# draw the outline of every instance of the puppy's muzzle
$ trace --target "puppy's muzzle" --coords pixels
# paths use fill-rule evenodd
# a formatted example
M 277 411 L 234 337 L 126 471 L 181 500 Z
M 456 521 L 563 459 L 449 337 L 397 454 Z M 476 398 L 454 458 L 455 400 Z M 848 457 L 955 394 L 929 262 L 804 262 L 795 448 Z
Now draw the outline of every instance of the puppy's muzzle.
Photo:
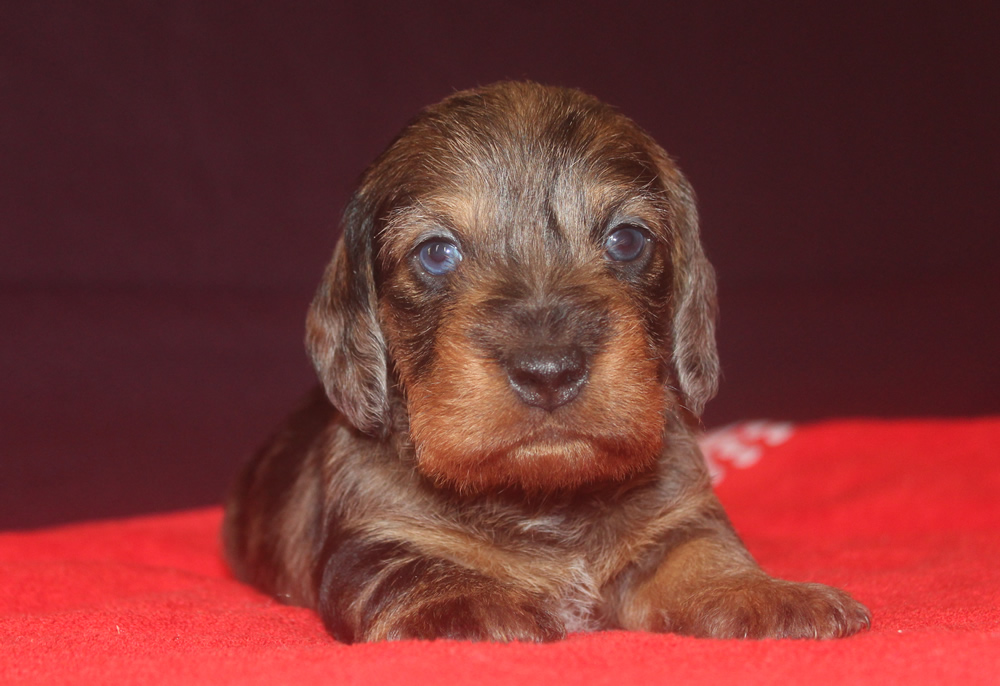
M 578 345 L 555 345 L 514 351 L 502 361 L 511 387 L 524 403 L 551 412 L 576 398 L 586 383 L 588 375 L 587 356 Z

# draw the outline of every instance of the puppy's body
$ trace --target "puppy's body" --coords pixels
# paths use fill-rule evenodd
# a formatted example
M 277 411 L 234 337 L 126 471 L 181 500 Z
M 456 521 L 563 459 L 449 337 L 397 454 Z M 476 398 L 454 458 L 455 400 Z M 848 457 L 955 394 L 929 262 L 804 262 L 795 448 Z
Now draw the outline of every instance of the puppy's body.
M 345 641 L 434 637 L 547 640 L 575 631 L 610 627 L 681 632 L 704 636 L 840 636 L 867 626 L 867 611 L 840 590 L 773 580 L 755 566 L 715 499 L 694 438 L 698 414 L 715 389 L 714 280 L 701 249 L 691 191 L 663 151 L 627 118 L 577 91 L 507 83 L 456 95 L 421 114 L 368 170 L 345 216 L 344 235 L 310 312 L 307 342 L 323 384 L 255 458 L 238 483 L 228 509 L 225 533 L 229 558 L 238 576 L 285 601 L 316 608 L 333 635 Z

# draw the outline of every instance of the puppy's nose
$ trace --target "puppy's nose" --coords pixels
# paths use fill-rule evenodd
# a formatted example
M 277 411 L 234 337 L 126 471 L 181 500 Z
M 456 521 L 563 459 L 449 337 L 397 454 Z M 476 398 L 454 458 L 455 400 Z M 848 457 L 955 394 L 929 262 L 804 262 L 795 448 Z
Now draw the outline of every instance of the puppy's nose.
M 586 356 L 580 348 L 575 346 L 568 347 L 538 348 L 513 353 L 505 360 L 505 366 L 511 386 L 524 403 L 544 409 L 550 412 L 574 399 L 586 383 L 588 373 Z

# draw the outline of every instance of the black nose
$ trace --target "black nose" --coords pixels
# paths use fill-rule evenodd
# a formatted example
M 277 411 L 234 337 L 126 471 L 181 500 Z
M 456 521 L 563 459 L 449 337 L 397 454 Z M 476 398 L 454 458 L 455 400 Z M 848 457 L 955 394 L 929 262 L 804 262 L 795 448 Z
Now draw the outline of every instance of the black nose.
M 550 412 L 574 399 L 587 381 L 587 362 L 585 354 L 578 346 L 538 348 L 512 353 L 505 361 L 505 366 L 511 386 L 525 404 L 542 408 Z

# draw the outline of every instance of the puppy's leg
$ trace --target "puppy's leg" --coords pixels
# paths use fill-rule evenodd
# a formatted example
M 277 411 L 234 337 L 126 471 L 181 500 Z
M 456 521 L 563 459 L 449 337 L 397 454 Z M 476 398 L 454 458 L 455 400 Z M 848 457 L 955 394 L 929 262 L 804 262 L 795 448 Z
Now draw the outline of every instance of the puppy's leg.
M 701 637 L 724 638 L 832 638 L 850 635 L 871 626 L 867 609 L 841 590 L 815 583 L 794 583 L 770 577 L 757 566 L 726 522 L 717 520 L 699 530 L 679 534 L 652 572 L 627 590 L 623 599 L 620 622 L 627 629 L 673 632 Z
M 358 536 L 345 537 L 329 536 L 319 571 L 319 612 L 330 633 L 344 642 L 440 638 L 503 641 L 550 641 L 565 637 L 563 622 L 546 608 L 542 597 L 448 561 L 422 555 L 403 543 L 374 542 Z

